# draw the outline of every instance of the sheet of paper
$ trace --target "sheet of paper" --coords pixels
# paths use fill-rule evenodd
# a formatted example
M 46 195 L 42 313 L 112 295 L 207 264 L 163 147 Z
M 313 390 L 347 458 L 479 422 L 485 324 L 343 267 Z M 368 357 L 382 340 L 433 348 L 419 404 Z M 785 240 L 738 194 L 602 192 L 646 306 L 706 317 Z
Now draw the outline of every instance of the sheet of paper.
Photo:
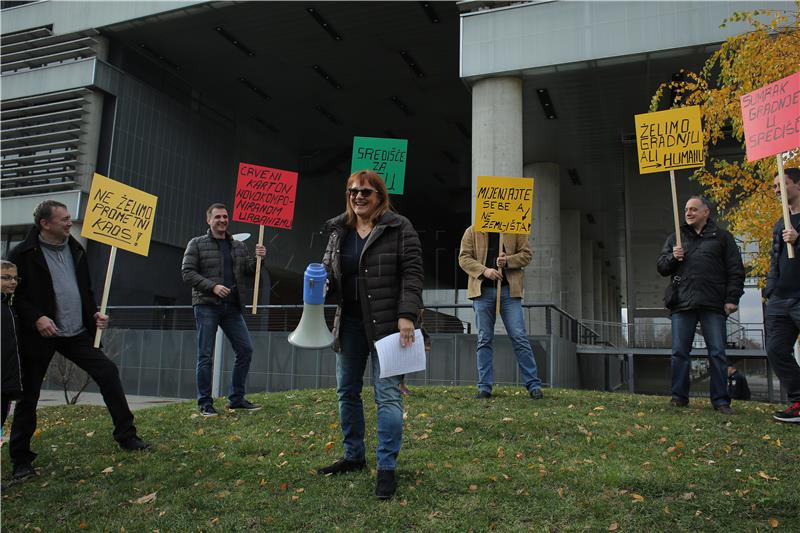
M 405 347 L 400 346 L 400 334 L 396 333 L 383 338 L 375 342 L 375 347 L 378 354 L 380 369 L 380 379 L 420 371 L 426 369 L 426 361 L 423 336 L 419 328 L 415 332 L 415 341 L 411 346 Z

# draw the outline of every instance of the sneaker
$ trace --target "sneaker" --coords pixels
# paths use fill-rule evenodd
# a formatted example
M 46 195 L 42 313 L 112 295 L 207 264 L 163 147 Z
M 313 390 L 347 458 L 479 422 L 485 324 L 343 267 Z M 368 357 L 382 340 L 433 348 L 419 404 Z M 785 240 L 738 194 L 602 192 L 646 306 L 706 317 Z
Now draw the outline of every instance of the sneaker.
M 120 448 L 127 451 L 144 451 L 149 449 L 150 445 L 141 439 L 137 436 L 133 436 L 119 443 Z
M 536 388 L 538 389 L 531 390 L 529 394 L 530 396 L 533 400 L 538 400 L 543 399 L 544 396 L 542 391 L 540 388 Z
M 211 403 L 206 405 L 200 406 L 199 410 L 201 415 L 205 417 L 211 417 L 218 416 L 218 413 Z
M 490 399 L 492 396 L 491 392 L 480 390 L 474 397 L 474 398 L 479 399 Z
M 800 402 L 793 402 L 788 408 L 783 411 L 778 411 L 773 414 L 773 418 L 778 421 L 792 423 L 800 423 Z
M 12 479 L 15 481 L 20 481 L 33 476 L 37 475 L 35 470 L 31 463 L 27 462 L 28 463 L 21 463 L 13 465 Z
M 726 405 L 715 406 L 714 409 L 718 412 L 725 415 L 731 415 L 735 414 L 735 411 L 729 406 L 731 405 L 724 404 Z
M 377 472 L 377 480 L 376 484 L 375 495 L 378 499 L 385 500 L 391 499 L 395 494 L 397 486 L 394 470 L 383 470 L 379 469 Z
M 232 410 L 257 411 L 262 409 L 262 407 L 252 403 L 245 399 L 243 399 L 235 404 L 229 403 L 226 407 L 227 409 Z
M 366 464 L 364 459 L 358 460 L 351 460 L 343 458 L 330 465 L 317 470 L 318 474 L 325 475 L 335 475 L 365 469 Z
M 669 403 L 671 407 L 684 407 L 688 406 L 689 402 L 688 400 L 684 399 L 676 398 L 672 398 Z

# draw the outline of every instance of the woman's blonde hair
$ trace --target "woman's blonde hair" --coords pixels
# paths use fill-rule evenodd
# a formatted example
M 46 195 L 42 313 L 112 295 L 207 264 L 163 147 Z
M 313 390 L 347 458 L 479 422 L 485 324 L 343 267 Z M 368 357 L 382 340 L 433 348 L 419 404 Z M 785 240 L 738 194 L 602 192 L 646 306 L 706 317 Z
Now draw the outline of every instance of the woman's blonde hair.
M 393 209 L 392 208 L 387 188 L 381 176 L 372 171 L 362 170 L 351 174 L 346 183 L 345 191 L 346 211 L 347 218 L 346 223 L 348 227 L 355 227 L 357 217 L 351 205 L 349 189 L 356 186 L 360 183 L 364 183 L 377 191 L 378 201 L 376 208 L 371 217 L 371 222 L 374 226 L 385 213 Z

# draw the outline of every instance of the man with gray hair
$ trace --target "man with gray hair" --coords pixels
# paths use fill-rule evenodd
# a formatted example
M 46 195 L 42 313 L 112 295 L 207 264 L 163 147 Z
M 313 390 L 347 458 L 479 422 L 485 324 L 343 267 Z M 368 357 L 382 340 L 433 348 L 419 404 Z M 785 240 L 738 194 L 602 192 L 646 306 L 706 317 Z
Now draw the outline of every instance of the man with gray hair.
M 681 408 L 689 404 L 690 372 L 691 366 L 690 355 L 696 327 L 700 324 L 708 352 L 711 402 L 714 409 L 723 414 L 733 414 L 727 389 L 726 324 L 727 316 L 736 311 L 743 291 L 745 273 L 739 249 L 732 235 L 718 226 L 710 217 L 711 207 L 708 201 L 700 196 L 693 196 L 686 202 L 684 215 L 685 223 L 680 228 L 683 245 L 678 247 L 675 234 L 668 236 L 657 263 L 658 272 L 663 276 L 670 276 L 670 283 L 665 294 L 665 306 L 671 311 L 672 333 L 672 396 L 670 405 Z
M 38 456 L 29 448 L 37 423 L 36 410 L 43 380 L 53 355 L 57 351 L 89 374 L 98 386 L 114 423 L 113 436 L 121 448 L 130 451 L 145 450 L 150 446 L 138 437 L 116 365 L 99 349 L 93 347 L 96 328 L 106 328 L 109 317 L 99 313 L 91 287 L 86 251 L 70 234 L 72 220 L 65 204 L 52 200 L 46 200 L 38 205 L 34 212 L 35 225 L 24 240 L 10 252 L 9 259 L 17 265 L 20 280 L 15 293 L 15 306 L 19 315 L 23 392 L 15 407 L 9 451 L 13 465 L 13 479 L 22 479 L 36 474 L 31 462 Z

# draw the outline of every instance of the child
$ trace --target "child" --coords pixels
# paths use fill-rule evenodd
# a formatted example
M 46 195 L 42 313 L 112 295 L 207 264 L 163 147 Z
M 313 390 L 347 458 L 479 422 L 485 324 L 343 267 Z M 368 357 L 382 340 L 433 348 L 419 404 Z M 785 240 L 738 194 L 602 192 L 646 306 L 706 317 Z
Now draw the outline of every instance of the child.
M 728 373 L 728 392 L 731 399 L 744 400 L 750 400 L 751 394 L 747 381 L 744 375 L 732 365 L 728 367 L 727 375 Z
M 10 403 L 19 396 L 22 390 L 19 354 L 17 342 L 15 315 L 12 305 L 13 295 L 18 283 L 17 269 L 14 264 L 3 259 L 0 263 L 0 286 L 2 302 L 2 385 L 0 390 L 2 398 L 2 423 L 0 430 L 4 426 L 10 407 Z

